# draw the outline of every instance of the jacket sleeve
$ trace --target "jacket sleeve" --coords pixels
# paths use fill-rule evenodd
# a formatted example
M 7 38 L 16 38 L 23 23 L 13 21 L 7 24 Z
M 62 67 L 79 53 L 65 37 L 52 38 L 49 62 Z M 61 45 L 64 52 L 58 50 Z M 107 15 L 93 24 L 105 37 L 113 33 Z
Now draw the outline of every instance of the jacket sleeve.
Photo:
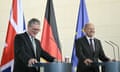
M 75 41 L 76 51 L 76 56 L 77 56 L 79 60 L 84 61 L 86 58 L 84 54 L 82 49 L 82 45 L 80 41 L 79 40 L 79 39 Z
M 53 57 L 45 51 L 43 49 L 41 46 L 41 44 L 38 40 L 40 48 L 40 56 L 47 60 L 47 61 L 52 62 L 53 62 L 55 58 Z
M 99 56 L 100 60 L 105 61 L 109 61 L 110 60 L 105 54 L 100 41 L 98 39 L 99 47 L 100 47 Z
M 55 58 L 51 56 L 46 52 L 42 49 L 41 52 L 41 56 L 45 59 L 50 62 L 53 62 Z

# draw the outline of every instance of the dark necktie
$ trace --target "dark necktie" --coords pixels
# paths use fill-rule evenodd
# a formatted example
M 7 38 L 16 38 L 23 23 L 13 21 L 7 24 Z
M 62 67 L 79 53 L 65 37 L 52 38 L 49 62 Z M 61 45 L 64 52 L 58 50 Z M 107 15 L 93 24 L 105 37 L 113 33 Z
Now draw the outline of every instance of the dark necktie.
M 94 51 L 92 39 L 88 39 L 90 40 L 90 47 L 92 51 Z

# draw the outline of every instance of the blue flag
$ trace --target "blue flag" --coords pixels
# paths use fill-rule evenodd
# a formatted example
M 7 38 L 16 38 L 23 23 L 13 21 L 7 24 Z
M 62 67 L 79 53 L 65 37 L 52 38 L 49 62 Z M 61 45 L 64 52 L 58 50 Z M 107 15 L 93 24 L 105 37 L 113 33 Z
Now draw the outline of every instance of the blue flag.
M 76 69 L 78 61 L 76 54 L 75 40 L 76 40 L 84 35 L 83 30 L 84 25 L 89 22 L 87 11 L 85 1 L 83 0 L 81 0 L 78 14 L 77 24 L 76 29 L 76 33 L 74 43 L 72 55 L 71 61 L 72 65 L 72 72 L 76 72 Z

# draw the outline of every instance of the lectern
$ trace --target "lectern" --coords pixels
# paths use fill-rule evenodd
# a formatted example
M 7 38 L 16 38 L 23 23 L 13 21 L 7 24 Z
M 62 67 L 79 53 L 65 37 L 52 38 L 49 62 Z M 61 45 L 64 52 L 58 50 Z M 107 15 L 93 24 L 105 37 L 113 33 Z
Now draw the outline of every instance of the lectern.
M 106 62 L 102 64 L 102 72 L 120 72 L 120 62 L 118 61 L 116 62 Z
M 54 62 L 50 63 L 38 63 L 32 66 L 36 66 L 40 68 L 40 72 L 72 72 L 72 68 L 71 63 L 67 63 L 57 62 Z

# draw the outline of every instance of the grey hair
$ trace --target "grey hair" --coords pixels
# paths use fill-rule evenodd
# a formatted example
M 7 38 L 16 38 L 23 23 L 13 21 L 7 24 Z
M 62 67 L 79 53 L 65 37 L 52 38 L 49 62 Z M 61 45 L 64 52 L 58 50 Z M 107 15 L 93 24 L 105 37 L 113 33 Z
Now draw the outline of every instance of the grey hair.
M 36 21 L 38 25 L 39 24 L 40 26 L 40 22 L 37 18 L 33 18 L 29 20 L 28 23 L 28 27 L 31 26 L 31 25 L 36 23 Z

